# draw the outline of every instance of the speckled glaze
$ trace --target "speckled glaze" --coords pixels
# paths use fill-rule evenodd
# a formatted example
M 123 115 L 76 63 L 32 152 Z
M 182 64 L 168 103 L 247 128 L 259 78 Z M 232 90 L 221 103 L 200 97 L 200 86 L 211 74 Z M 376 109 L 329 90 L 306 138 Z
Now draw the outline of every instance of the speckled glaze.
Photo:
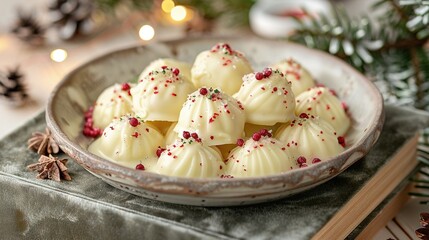
M 256 38 L 201 38 L 171 41 L 143 46 L 139 46 L 113 52 L 83 65 L 66 76 L 53 91 L 50 97 L 46 113 L 47 123 L 62 150 L 87 170 L 113 186 L 143 197 L 179 204 L 213 206 L 226 206 L 250 204 L 278 199 L 312 188 L 336 176 L 366 154 L 378 139 L 384 122 L 383 100 L 375 86 L 357 71 L 342 61 L 325 53 L 298 45 L 282 41 L 264 40 Z M 126 168 L 92 154 L 87 151 L 90 140 L 81 134 L 83 123 L 83 114 L 95 101 L 102 90 L 116 82 L 123 82 L 135 79 L 146 65 L 158 58 L 175 58 L 192 63 L 198 53 L 209 48 L 217 42 L 228 42 L 234 48 L 245 53 L 256 70 L 261 70 L 266 66 L 289 57 L 295 58 L 311 71 L 316 80 L 335 90 L 340 98 L 348 105 L 352 120 L 352 126 L 347 135 L 347 149 L 335 158 L 303 169 L 298 169 L 282 174 L 256 178 L 228 179 L 191 179 L 172 177 Z

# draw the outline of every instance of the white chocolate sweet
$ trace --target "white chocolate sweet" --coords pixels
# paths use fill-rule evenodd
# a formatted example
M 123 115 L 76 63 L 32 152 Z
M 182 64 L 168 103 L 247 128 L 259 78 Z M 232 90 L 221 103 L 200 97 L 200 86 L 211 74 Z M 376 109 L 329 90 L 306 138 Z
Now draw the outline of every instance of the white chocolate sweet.
M 143 79 L 139 80 L 138 85 L 132 88 L 131 91 L 133 102 L 133 109 L 136 115 L 137 116 L 146 121 L 166 121 L 173 122 L 178 120 L 180 110 L 188 95 L 195 90 L 195 89 L 191 82 L 184 80 L 178 68 L 172 68 L 164 66 L 147 74 Z
M 227 159 L 226 166 L 225 175 L 229 175 L 235 178 L 244 177 L 257 177 L 271 175 L 289 171 L 297 167 L 293 160 L 292 156 L 289 152 L 290 150 L 285 147 L 284 144 L 276 139 L 269 136 L 261 136 L 259 140 L 253 137 L 247 140 L 242 146 L 238 146 L 232 150 Z
M 242 82 L 242 77 L 246 74 L 253 72 L 252 68 L 247 59 L 240 53 L 231 49 L 231 47 L 227 44 L 219 43 L 209 50 L 201 52 L 197 57 L 191 70 L 192 74 L 192 81 L 196 87 L 211 87 L 218 88 L 229 95 L 236 93 L 239 89 Z
M 110 160 L 119 164 L 134 168 L 137 164 L 142 163 L 148 171 L 156 164 L 156 151 L 158 147 L 163 146 L 164 143 L 164 139 L 161 133 L 151 126 L 131 116 L 127 115 L 113 121 L 109 126 L 105 128 L 103 133 L 100 138 L 93 142 L 88 149 L 91 153 Z
M 243 78 L 243 83 L 239 91 L 233 96 L 241 102 L 245 108 L 246 114 L 246 122 L 258 125 L 264 125 L 271 126 L 279 122 L 284 123 L 292 120 L 294 116 L 295 104 L 295 97 L 291 89 L 290 84 L 279 70 L 271 70 L 270 68 L 266 68 L 263 72 L 259 72 L 246 75 Z
M 175 128 L 177 124 L 177 122 L 173 123 L 172 123 L 165 134 L 165 141 L 166 145 L 168 145 L 174 142 L 175 138 L 176 139 L 178 135 L 178 133 L 174 131 Z
M 203 144 L 200 140 L 189 137 L 188 139 L 182 138 L 178 138 L 171 144 L 167 146 L 165 151 L 162 152 L 158 160 L 155 171 L 160 174 L 179 177 L 196 178 L 209 178 L 220 177 L 224 170 L 225 165 L 219 152 L 215 147 L 210 147 Z
M 139 81 L 145 77 L 151 72 L 155 70 L 157 70 L 164 66 L 168 66 L 174 68 L 178 68 L 183 76 L 185 80 L 191 81 L 191 64 L 181 61 L 175 59 L 167 58 L 161 58 L 151 62 L 142 72 L 139 77 Z
M 209 146 L 216 145 L 235 143 L 237 139 L 242 137 L 244 128 L 245 118 L 244 108 L 242 106 L 240 102 L 217 89 L 209 88 L 201 88 L 191 94 L 190 94 L 181 111 L 178 122 L 174 130 L 175 132 L 179 133 L 184 131 L 195 132 L 200 136 L 203 142 Z
M 106 128 L 113 120 L 118 118 L 126 114 L 132 114 L 132 98 L 129 92 L 131 85 L 127 83 L 123 84 L 115 84 L 109 87 L 102 92 L 97 99 L 94 108 L 93 115 L 94 127 L 102 129 Z
M 336 132 L 338 136 L 342 136 L 346 133 L 350 126 L 351 122 L 347 114 L 341 101 L 336 97 L 334 92 L 325 87 L 317 87 L 306 91 L 302 93 L 296 97 L 296 107 L 295 111 L 297 115 L 303 112 L 308 113 L 312 115 L 318 116 L 324 120 L 332 126 Z
M 279 69 L 286 77 L 286 79 L 292 83 L 292 90 L 296 96 L 305 91 L 315 86 L 315 82 L 313 78 L 307 70 L 302 65 L 291 58 L 283 60 L 271 66 L 274 69 Z
M 335 156 L 344 151 L 344 149 L 339 142 L 338 136 L 335 133 L 334 129 L 325 121 L 319 117 L 303 113 L 289 124 L 285 124 L 279 128 L 275 136 L 276 138 L 285 143 L 287 148 L 292 150 L 293 158 L 301 168 L 318 162 L 323 161 Z M 301 157 L 305 159 L 297 159 Z M 303 160 L 306 161 L 299 162 Z

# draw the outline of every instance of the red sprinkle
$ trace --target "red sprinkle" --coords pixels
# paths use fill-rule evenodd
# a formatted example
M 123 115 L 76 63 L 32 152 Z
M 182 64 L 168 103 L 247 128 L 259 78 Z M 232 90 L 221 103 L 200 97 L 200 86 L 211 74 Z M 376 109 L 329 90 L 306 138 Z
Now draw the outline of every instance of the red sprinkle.
M 341 136 L 336 139 L 338 139 L 338 143 L 343 147 L 347 146 L 346 145 L 345 138 Z
M 255 75 L 256 80 L 262 80 L 264 78 L 264 74 L 260 72 L 257 72 Z
M 258 132 L 257 132 L 252 135 L 252 139 L 255 141 L 259 141 L 261 139 L 262 135 Z
M 127 91 L 131 88 L 129 84 L 128 83 L 124 83 L 121 85 L 121 89 L 124 91 Z
M 137 118 L 133 117 L 129 119 L 129 124 L 133 127 L 135 127 L 139 125 L 139 122 Z
M 244 144 L 244 140 L 242 139 L 237 139 L 237 143 L 236 141 L 237 146 L 238 146 L 242 147 Z
M 134 132 L 132 135 L 133 137 L 138 138 L 139 134 L 138 132 Z
M 269 136 L 270 133 L 269 132 L 267 129 L 260 129 L 259 133 L 261 134 L 259 135 L 265 136 Z
M 184 131 L 183 134 L 183 138 L 188 139 L 192 136 L 191 135 L 190 132 L 186 131 Z
M 199 138 L 198 134 L 196 133 L 192 133 L 191 136 L 193 138 L 196 140 L 200 139 Z
M 177 76 L 180 72 L 181 71 L 177 68 L 174 68 L 172 72 L 173 72 L 173 74 Z
M 265 68 L 263 72 L 264 77 L 267 78 L 272 74 L 272 69 L 270 68 Z
M 145 170 L 145 169 L 144 165 L 140 163 L 141 164 L 137 164 L 135 168 L 137 169 L 135 170 Z
M 156 154 L 158 158 L 161 156 L 162 152 L 163 152 L 167 149 L 159 147 L 158 148 L 156 151 Z
M 320 158 L 319 158 L 313 158 L 312 163 L 314 164 L 322 161 L 321 160 Z
M 296 160 L 299 165 L 305 164 L 306 162 L 306 158 L 302 156 L 301 156 L 296 159 L 298 160 Z
M 209 91 L 205 88 L 201 88 L 199 91 L 201 95 L 206 95 L 208 92 Z
M 305 118 L 308 119 L 309 118 L 307 114 L 306 113 L 302 113 L 298 116 L 301 118 Z
M 223 175 L 223 174 L 219 177 L 222 178 L 235 178 L 231 175 Z

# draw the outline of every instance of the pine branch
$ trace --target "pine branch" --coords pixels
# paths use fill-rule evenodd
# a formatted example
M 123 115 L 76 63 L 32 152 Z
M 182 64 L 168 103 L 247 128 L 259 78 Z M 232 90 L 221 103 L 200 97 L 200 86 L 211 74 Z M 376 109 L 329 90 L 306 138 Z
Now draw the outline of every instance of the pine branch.
M 334 12 L 333 16 L 322 15 L 317 19 L 308 20 L 298 19 L 299 28 L 290 40 L 298 42 L 314 48 L 326 51 L 343 59 L 375 81 L 382 91 L 386 101 L 396 103 L 400 105 L 411 105 L 423 109 L 429 109 L 429 54 L 424 47 L 429 39 L 429 5 L 423 10 L 421 6 L 410 3 L 403 6 L 395 0 L 379 0 L 372 9 L 385 10 L 378 19 L 378 29 L 364 16 L 357 19 L 351 18 L 343 9 L 334 7 Z M 423 23 L 410 23 L 417 20 Z M 420 28 L 422 24 L 427 28 Z M 415 16 L 425 16 L 420 18 Z M 429 1 L 420 0 L 429 3 Z

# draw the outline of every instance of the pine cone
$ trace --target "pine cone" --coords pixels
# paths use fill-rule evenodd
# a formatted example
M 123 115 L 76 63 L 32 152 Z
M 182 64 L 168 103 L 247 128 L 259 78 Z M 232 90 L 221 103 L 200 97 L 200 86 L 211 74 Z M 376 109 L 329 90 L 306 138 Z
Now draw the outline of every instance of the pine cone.
M 19 67 L 15 67 L 17 68 L 8 71 L 5 75 L 5 73 L 0 73 L 0 96 L 8 100 L 12 103 L 16 105 L 20 105 L 24 103 L 28 98 L 27 89 L 23 80 L 23 76 L 20 72 Z
M 51 17 L 52 24 L 57 28 L 58 32 L 60 38 L 67 40 L 72 38 L 78 35 L 88 35 L 93 31 L 94 27 L 94 23 L 92 17 L 95 8 L 92 0 L 54 0 L 49 9 Z
M 44 37 L 45 29 L 41 27 L 37 19 L 31 14 L 26 14 L 20 11 L 18 13 L 18 18 L 15 24 L 12 28 L 11 31 L 16 37 L 25 42 L 34 45 L 41 45 L 44 41 Z

